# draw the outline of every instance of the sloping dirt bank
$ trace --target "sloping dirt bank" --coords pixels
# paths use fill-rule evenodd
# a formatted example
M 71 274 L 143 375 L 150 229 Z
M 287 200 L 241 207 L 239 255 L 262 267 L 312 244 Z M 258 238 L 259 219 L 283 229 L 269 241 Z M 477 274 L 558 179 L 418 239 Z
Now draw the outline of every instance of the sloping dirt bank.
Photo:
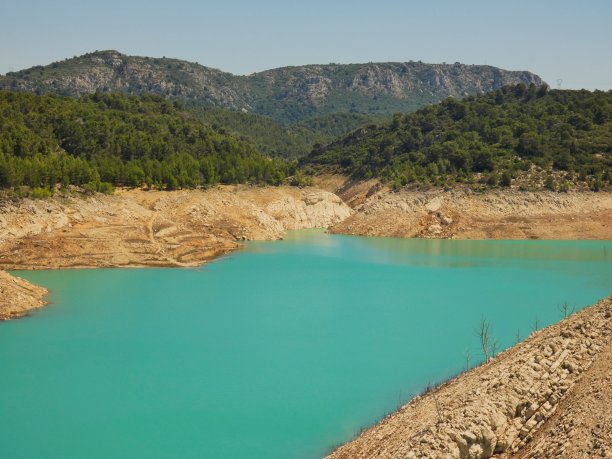
M 336 192 L 356 211 L 353 215 L 334 226 L 331 232 L 370 236 L 476 239 L 612 239 L 612 193 L 577 192 L 561 193 L 543 191 L 531 192 L 512 190 L 493 190 L 482 193 L 476 193 L 468 189 L 420 191 L 390 191 L 374 181 L 341 186 Z
M 612 392 L 610 365 L 612 358 L 612 298 L 608 298 L 532 335 L 528 339 L 504 352 L 487 364 L 465 373 L 409 403 L 331 454 L 329 458 L 533 458 L 565 458 L 608 457 L 612 455 Z
M 0 269 L 88 268 L 93 267 L 184 266 L 196 266 L 236 249 L 243 240 L 264 240 L 280 238 L 287 230 L 330 226 L 348 217 L 352 211 L 334 194 L 312 188 L 299 189 L 294 187 L 260 188 L 242 186 L 234 187 L 230 186 L 201 191 L 185 191 L 165 192 L 136 190 L 120 191 L 111 196 L 99 195 L 84 197 L 56 198 L 49 200 L 0 201 Z M 39 301 L 31 301 L 13 287 L 13 278 L 3 272 L 0 282 L 2 297 L 0 309 L 3 319 L 16 316 L 6 311 L 15 309 L 24 312 L 32 305 L 40 306 Z
M 0 270 L 0 320 L 7 320 L 21 317 L 27 314 L 31 310 L 44 306 L 46 304 L 45 299 L 46 294 L 48 293 L 46 289 L 32 284 L 16 276 L 12 276 Z

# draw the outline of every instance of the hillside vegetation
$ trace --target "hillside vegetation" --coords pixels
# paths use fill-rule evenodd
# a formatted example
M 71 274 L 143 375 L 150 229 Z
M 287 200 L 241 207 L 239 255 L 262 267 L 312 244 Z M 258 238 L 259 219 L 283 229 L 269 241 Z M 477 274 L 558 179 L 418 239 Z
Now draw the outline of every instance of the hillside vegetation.
M 397 187 L 413 183 L 445 185 L 461 182 L 480 182 L 486 186 L 510 186 L 515 179 L 539 173 L 539 182 L 532 182 L 530 186 L 542 185 L 547 188 L 566 190 L 576 183 L 587 185 L 594 190 L 609 186 L 611 181 L 612 125 L 612 92 L 555 90 L 549 91 L 547 86 L 519 85 L 502 88 L 484 95 L 468 97 L 462 100 L 448 98 L 439 104 L 426 107 L 412 114 L 397 114 L 388 122 L 359 129 L 324 147 L 316 149 L 302 163 L 317 169 L 331 170 L 361 178 L 379 177 Z
M 315 145 L 329 143 L 337 137 L 350 132 L 360 126 L 369 124 L 381 118 L 354 113 L 335 113 L 307 120 L 287 126 L 281 124 L 269 117 L 248 112 L 239 112 L 226 109 L 213 107 L 214 108 L 194 108 L 190 110 L 194 117 L 211 125 L 214 129 L 227 132 L 241 139 L 254 145 L 261 151 L 269 156 L 293 159 L 302 157 L 310 153 Z
M 326 144 L 362 125 L 377 121 L 398 111 L 413 111 L 427 104 L 438 102 L 448 96 L 462 97 L 495 89 L 505 84 L 523 83 L 541 85 L 541 79 L 532 73 L 508 71 L 489 66 L 430 64 L 420 62 L 310 65 L 273 69 L 245 76 L 236 75 L 178 59 L 129 56 L 110 50 L 91 53 L 43 66 L 37 66 L 0 76 L 0 89 L 32 92 L 38 94 L 50 93 L 74 97 L 96 93 L 157 94 L 193 112 L 197 118 L 254 145 L 266 155 L 291 159 L 306 155 L 318 144 Z
M 0 91 L 0 187 L 5 188 L 26 185 L 32 188 L 50 189 L 56 185 L 84 185 L 95 190 L 109 190 L 110 184 L 131 186 L 154 185 L 170 188 L 189 187 L 219 183 L 257 183 L 280 184 L 294 167 L 285 161 L 269 159 L 250 144 L 215 130 L 200 121 L 194 120 L 172 103 L 157 95 L 131 96 L 119 94 L 101 94 L 85 95 L 78 99 L 61 97 L 51 94 L 39 96 L 25 93 Z

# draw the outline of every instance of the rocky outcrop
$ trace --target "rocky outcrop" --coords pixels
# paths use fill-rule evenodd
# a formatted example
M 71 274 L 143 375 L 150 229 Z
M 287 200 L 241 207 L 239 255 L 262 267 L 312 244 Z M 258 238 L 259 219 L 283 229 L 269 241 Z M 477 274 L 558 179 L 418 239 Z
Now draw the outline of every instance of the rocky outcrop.
M 326 228 L 347 218 L 352 214 L 351 210 L 340 198 L 333 194 L 320 190 L 312 189 L 308 189 L 301 192 L 301 198 L 296 201 L 295 197 L 287 197 L 273 201 L 266 205 L 265 210 L 278 221 L 282 223 L 284 229 Z
M 556 440 L 548 442 L 553 449 L 537 449 L 539 454 L 528 454 L 520 457 L 588 457 L 582 456 L 564 455 L 571 430 L 581 420 L 574 416 L 566 416 L 568 408 L 562 401 L 583 390 L 589 379 L 588 372 L 594 362 L 602 361 L 604 367 L 600 374 L 609 376 L 609 354 L 612 336 L 612 298 L 608 298 L 565 319 L 557 324 L 534 333 L 525 341 L 495 357 L 491 362 L 463 374 L 409 403 L 330 455 L 329 458 L 438 458 L 477 459 L 493 457 L 513 457 L 538 437 L 538 432 L 547 426 L 558 433 Z M 586 441 L 599 445 L 599 451 L 610 451 L 612 441 L 606 419 L 594 420 Z M 600 388 L 589 385 L 588 392 L 600 392 Z
M 279 68 L 244 76 L 234 75 L 194 63 L 174 59 L 127 56 L 112 50 L 91 53 L 45 66 L 40 66 L 0 76 L 0 89 L 50 92 L 74 96 L 101 91 L 136 93 L 153 92 L 169 98 L 176 98 L 191 105 L 223 107 L 238 110 L 245 110 L 273 117 L 277 121 L 288 123 L 328 113 L 349 110 L 364 113 L 389 114 L 400 111 L 412 111 L 426 104 L 437 102 L 449 96 L 461 97 L 494 90 L 504 85 L 521 83 L 541 85 L 542 81 L 538 76 L 526 71 L 508 71 L 489 66 L 454 64 L 427 64 L 422 62 L 312 65 Z
M 46 304 L 45 297 L 48 292 L 45 288 L 33 285 L 25 280 L 2 271 L 0 271 L 0 321 L 21 317 L 28 314 L 31 310 L 42 307 Z
M 175 59 L 127 56 L 113 50 L 90 53 L 45 66 L 39 66 L 8 74 L 0 78 L 0 88 L 36 92 L 52 92 L 62 95 L 77 96 L 97 92 L 155 93 L 165 96 L 198 101 L 202 104 L 225 106 L 235 108 L 245 106 L 245 100 L 236 90 L 229 87 L 229 81 L 237 77 L 219 70 Z
M 582 379 L 564 399 L 560 401 L 555 412 L 533 436 L 530 442 L 513 455 L 513 459 L 579 458 L 612 457 L 612 392 L 612 372 L 609 365 L 612 360 L 612 343 L 608 342 L 608 346 L 600 351 L 587 371 L 583 372 Z

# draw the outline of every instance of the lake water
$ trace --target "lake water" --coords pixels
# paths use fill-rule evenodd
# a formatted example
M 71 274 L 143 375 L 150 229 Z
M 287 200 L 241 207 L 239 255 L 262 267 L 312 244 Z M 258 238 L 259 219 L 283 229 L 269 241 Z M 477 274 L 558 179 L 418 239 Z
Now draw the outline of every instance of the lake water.
M 249 243 L 243 250 L 198 269 L 117 269 L 23 272 L 17 274 L 51 289 L 53 304 L 24 319 L 0 324 L 0 457 L 5 458 L 310 458 L 318 458 L 431 383 L 464 369 L 468 351 L 473 365 L 482 358 L 475 332 L 481 318 L 488 319 L 501 349 L 528 335 L 537 322 L 540 327 L 560 320 L 559 306 L 565 301 L 578 309 L 610 294 L 612 283 L 612 242 L 595 241 L 467 241 L 407 240 L 329 235 L 315 231 L 291 232 L 284 241 Z

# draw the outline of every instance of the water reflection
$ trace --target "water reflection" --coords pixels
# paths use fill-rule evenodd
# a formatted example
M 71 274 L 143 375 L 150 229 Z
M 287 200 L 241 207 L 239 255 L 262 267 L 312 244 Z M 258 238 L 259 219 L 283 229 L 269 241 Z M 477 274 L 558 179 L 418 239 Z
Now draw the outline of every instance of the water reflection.
M 318 255 L 347 258 L 369 263 L 410 265 L 435 268 L 444 267 L 452 268 L 456 267 L 511 266 L 516 262 L 534 261 L 538 263 L 554 261 L 571 262 L 611 262 L 607 252 L 612 251 L 612 241 L 577 241 L 489 240 L 483 241 L 473 240 L 413 239 L 335 235 L 331 237 L 322 230 L 301 230 L 287 232 L 283 242 L 290 244 L 305 243 L 311 251 Z M 254 243 L 247 245 L 247 250 L 256 253 L 278 253 L 284 250 L 281 240 L 265 243 Z

